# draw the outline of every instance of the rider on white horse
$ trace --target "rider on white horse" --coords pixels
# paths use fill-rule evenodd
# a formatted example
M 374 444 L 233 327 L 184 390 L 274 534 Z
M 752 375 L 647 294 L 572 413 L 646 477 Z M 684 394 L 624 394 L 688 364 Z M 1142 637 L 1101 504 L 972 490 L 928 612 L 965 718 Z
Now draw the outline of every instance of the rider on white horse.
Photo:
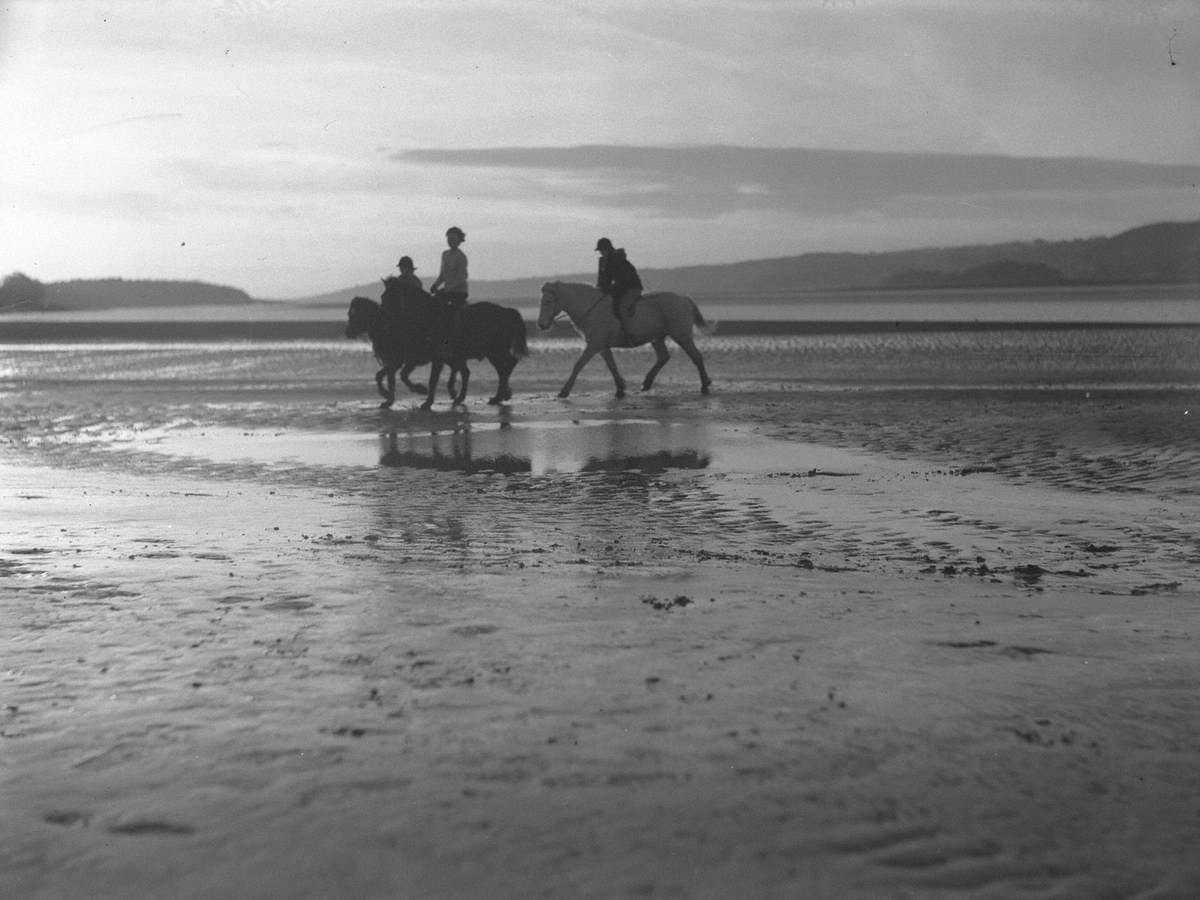
M 634 305 L 641 296 L 642 284 L 636 269 L 626 256 L 624 248 L 615 249 L 610 239 L 602 236 L 594 249 L 601 254 L 598 267 L 597 287 L 605 294 L 612 298 L 614 312 L 621 327 L 624 344 L 632 346 L 634 342 L 630 325 Z

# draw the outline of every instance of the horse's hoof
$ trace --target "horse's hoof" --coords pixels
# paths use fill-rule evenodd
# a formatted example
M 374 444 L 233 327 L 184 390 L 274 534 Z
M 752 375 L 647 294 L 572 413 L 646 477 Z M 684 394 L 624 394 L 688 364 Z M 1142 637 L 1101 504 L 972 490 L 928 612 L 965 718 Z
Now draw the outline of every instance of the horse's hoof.
M 379 405 L 379 409 L 389 409 L 393 406 L 393 401 L 388 401 L 386 400 Z
M 502 404 L 502 399 L 498 396 L 494 396 L 488 399 L 487 404 L 494 406 Z
M 701 395 L 709 395 L 711 392 L 711 382 L 707 383 L 704 383 L 701 388 Z
M 556 395 L 560 399 L 568 399 L 570 391 L 561 391 Z

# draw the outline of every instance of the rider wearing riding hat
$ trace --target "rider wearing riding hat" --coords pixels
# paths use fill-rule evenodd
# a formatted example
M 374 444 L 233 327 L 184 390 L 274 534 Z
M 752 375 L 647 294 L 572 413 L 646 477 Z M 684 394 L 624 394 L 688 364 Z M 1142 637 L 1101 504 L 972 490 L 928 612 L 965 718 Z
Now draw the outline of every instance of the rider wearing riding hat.
M 404 255 L 399 259 L 397 267 L 401 273 L 395 280 L 400 284 L 399 292 L 385 291 L 384 295 L 383 306 L 384 311 L 394 317 L 402 315 L 410 297 L 423 294 L 424 290 L 421 279 L 415 275 L 415 264 L 410 256 Z
M 407 289 L 414 289 L 418 291 L 424 291 L 423 283 L 419 277 L 415 275 L 415 264 L 410 256 L 405 255 L 400 258 L 397 266 L 400 272 L 399 281 Z
M 459 248 L 467 236 L 458 226 L 453 226 L 446 231 L 446 240 L 450 248 L 442 252 L 440 274 L 431 286 L 430 292 L 448 304 L 450 309 L 450 318 L 449 327 L 443 337 L 442 344 L 448 344 L 458 333 L 464 308 L 468 297 L 468 258 Z
M 642 283 L 635 267 L 627 258 L 625 248 L 615 248 L 609 238 L 603 237 L 597 241 L 595 250 L 601 254 L 598 265 L 597 287 L 613 300 L 613 309 L 621 328 L 623 343 L 633 345 L 633 339 L 630 328 L 630 320 L 634 305 L 641 296 Z

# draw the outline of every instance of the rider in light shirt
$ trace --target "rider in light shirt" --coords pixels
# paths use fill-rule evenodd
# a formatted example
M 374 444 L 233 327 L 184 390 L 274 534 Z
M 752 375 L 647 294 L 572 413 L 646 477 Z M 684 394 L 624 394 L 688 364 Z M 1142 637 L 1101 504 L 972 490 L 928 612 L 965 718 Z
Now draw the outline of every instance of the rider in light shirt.
M 448 303 L 450 308 L 450 322 L 442 343 L 447 344 L 457 336 L 461 324 L 462 312 L 467 302 L 468 292 L 468 258 L 459 247 L 466 238 L 466 233 L 455 225 L 446 231 L 446 238 L 449 248 L 442 253 L 440 271 L 430 290 L 436 297 Z

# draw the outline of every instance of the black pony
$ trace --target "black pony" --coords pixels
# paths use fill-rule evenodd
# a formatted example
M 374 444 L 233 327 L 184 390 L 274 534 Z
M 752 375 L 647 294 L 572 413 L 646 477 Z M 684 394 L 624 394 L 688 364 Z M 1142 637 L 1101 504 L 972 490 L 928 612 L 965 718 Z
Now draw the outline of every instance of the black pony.
M 379 394 L 385 399 L 380 408 L 389 408 L 394 404 L 397 372 L 401 380 L 412 392 L 427 396 L 427 388 L 411 381 L 409 377 L 415 368 L 431 362 L 430 343 L 403 326 L 398 316 L 384 312 L 378 302 L 359 296 L 352 299 L 348 312 L 347 337 L 358 338 L 365 335 L 370 339 L 375 356 L 381 367 L 374 376 Z M 449 384 L 452 393 L 457 373 L 452 370 Z
M 377 358 L 383 366 L 375 376 L 385 409 L 394 403 L 395 374 L 399 369 L 401 380 L 415 392 L 421 393 L 422 389 L 407 378 L 415 366 L 431 363 L 429 384 L 422 410 L 432 406 L 443 364 L 452 368 L 449 384 L 453 405 L 461 404 L 467 395 L 470 373 L 466 360 L 487 358 L 497 371 L 499 382 L 497 393 L 487 402 L 495 406 L 512 398 L 509 377 L 520 357 L 527 354 L 526 327 L 519 311 L 487 302 L 468 304 L 462 313 L 457 336 L 448 346 L 441 343 L 448 317 L 448 306 L 427 293 L 407 288 L 394 276 L 383 280 L 382 306 L 366 298 L 355 297 L 350 306 L 347 335 L 354 338 L 367 333 Z M 461 376 L 459 391 L 454 394 L 454 383 Z M 388 380 L 387 390 L 382 386 L 385 375 Z

